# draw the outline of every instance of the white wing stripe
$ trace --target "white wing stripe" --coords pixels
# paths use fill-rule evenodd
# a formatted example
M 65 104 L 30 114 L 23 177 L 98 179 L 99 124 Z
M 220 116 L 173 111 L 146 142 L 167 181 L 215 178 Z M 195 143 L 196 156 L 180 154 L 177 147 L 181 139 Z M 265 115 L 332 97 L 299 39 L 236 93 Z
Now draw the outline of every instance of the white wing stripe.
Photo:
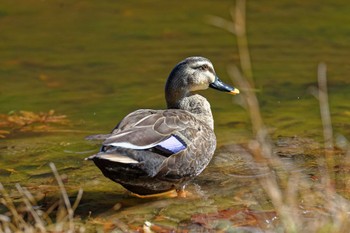
M 119 143 L 115 143 L 105 144 L 108 145 L 118 147 L 133 149 L 140 149 L 138 150 L 144 149 L 148 149 L 153 147 L 157 145 L 159 143 L 150 144 L 142 146 L 135 145 L 128 142 L 117 142 Z
M 153 116 L 153 114 L 151 114 L 141 119 L 134 124 L 136 126 L 147 119 Z
M 117 154 L 102 154 L 98 156 L 100 157 L 98 158 L 108 160 L 114 162 L 129 164 L 131 163 L 135 164 L 133 163 L 139 163 L 138 161 L 133 159 L 126 156 L 121 155 Z
M 132 133 L 132 131 L 126 131 L 126 132 L 113 135 L 112 135 L 105 140 L 112 139 L 124 136 L 128 134 Z

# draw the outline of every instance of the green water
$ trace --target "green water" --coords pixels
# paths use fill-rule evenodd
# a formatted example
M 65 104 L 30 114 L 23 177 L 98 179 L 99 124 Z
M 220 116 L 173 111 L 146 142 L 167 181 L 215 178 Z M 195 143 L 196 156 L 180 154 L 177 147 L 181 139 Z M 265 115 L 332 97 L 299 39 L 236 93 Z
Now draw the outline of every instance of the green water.
M 188 219 L 191 214 L 239 205 L 231 197 L 240 193 L 242 198 L 250 193 L 243 187 L 252 183 L 251 179 L 238 182 L 231 178 L 223 179 L 214 165 L 197 180 L 198 186 L 191 186 L 190 190 L 200 187 L 207 197 L 184 212 L 183 207 L 193 202 L 177 200 L 147 201 L 128 196 L 120 186 L 104 178 L 95 165 L 83 159 L 98 150 L 98 145 L 84 140 L 87 135 L 108 132 L 129 112 L 139 108 L 164 108 L 163 91 L 164 82 L 173 66 L 185 57 L 196 55 L 207 57 L 213 62 L 217 73 L 225 82 L 231 82 L 226 70 L 229 64 L 239 64 L 235 36 L 208 24 L 207 17 L 212 15 L 230 19 L 229 8 L 235 5 L 233 1 L 141 1 L 46 1 L 30 0 L 22 1 L 2 0 L 0 6 L 0 114 L 23 110 L 35 112 L 47 112 L 53 108 L 58 115 L 66 115 L 71 124 L 59 127 L 67 132 L 35 133 L 14 132 L 0 141 L 0 180 L 7 188 L 18 182 L 37 193 L 44 192 L 47 187 L 55 187 L 48 164 L 54 161 L 60 173 L 68 176 L 67 187 L 73 195 L 81 186 L 85 192 L 78 212 L 85 218 L 90 210 L 94 216 L 102 216 L 135 219 L 136 225 L 156 216 L 155 209 L 160 211 L 174 223 Z M 350 66 L 349 60 L 350 6 L 346 1 L 337 0 L 321 4 L 316 1 L 284 1 L 249 1 L 247 5 L 248 35 L 258 96 L 265 122 L 275 139 L 278 135 L 312 138 L 316 141 L 322 140 L 322 130 L 318 102 L 310 92 L 310 87 L 317 85 L 317 66 L 319 62 L 327 63 L 331 113 L 335 133 L 350 137 L 349 80 Z M 246 142 L 251 136 L 249 114 L 238 104 L 240 96 L 232 97 L 209 90 L 201 93 L 210 100 L 215 120 L 215 128 L 219 146 Z M 115 203 L 122 203 L 122 211 L 111 211 Z

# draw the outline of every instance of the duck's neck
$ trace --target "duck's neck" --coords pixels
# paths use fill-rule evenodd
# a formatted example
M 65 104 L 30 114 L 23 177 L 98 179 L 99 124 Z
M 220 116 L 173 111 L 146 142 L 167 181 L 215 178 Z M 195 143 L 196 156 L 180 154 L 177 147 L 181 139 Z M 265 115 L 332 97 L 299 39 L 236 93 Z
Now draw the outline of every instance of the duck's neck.
M 168 109 L 179 109 L 186 110 L 195 115 L 197 119 L 207 124 L 210 128 L 214 129 L 214 123 L 210 105 L 208 101 L 202 96 L 197 94 L 193 95 L 192 96 L 189 92 L 188 95 L 180 95 L 176 96 L 176 101 L 168 101 L 175 98 L 166 98 L 167 102 L 167 105 Z
M 184 87 L 183 89 L 178 87 L 174 89 L 169 88 L 170 85 L 166 85 L 165 92 L 165 97 L 168 109 L 178 109 L 179 107 L 179 102 L 184 98 L 189 95 L 189 93 Z

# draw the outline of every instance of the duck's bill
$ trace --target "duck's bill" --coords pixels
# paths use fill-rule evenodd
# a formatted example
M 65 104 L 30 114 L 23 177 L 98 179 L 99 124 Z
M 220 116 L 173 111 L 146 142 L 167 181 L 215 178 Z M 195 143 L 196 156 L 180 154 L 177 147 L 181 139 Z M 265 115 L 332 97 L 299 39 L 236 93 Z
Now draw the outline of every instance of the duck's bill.
M 223 82 L 217 77 L 216 77 L 214 82 L 209 85 L 212 88 L 220 91 L 227 92 L 230 94 L 235 95 L 240 93 L 240 91 L 238 89 L 231 86 Z

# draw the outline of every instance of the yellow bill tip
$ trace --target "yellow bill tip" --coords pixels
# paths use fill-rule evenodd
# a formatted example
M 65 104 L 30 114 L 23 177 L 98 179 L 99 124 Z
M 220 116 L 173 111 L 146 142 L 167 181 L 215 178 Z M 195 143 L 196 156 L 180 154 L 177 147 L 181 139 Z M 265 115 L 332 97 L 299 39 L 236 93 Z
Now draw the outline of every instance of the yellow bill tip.
M 235 88 L 234 90 L 230 91 L 230 94 L 235 95 L 240 93 L 239 89 Z

